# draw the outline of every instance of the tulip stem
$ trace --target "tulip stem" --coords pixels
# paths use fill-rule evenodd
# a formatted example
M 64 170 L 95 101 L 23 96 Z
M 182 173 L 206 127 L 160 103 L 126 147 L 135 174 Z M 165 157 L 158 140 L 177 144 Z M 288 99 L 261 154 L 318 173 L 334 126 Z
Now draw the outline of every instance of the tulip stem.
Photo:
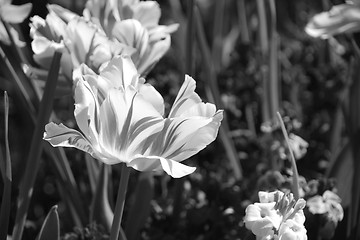
M 116 202 L 115 208 L 114 217 L 111 229 L 110 238 L 110 240 L 118 240 L 118 238 L 121 226 L 121 221 L 123 213 L 126 194 L 127 188 L 130 172 L 130 168 L 127 167 L 125 163 L 122 163 L 122 166 L 119 187 Z
M 293 171 L 293 190 L 295 199 L 298 200 L 299 198 L 299 179 L 297 167 L 294 155 L 292 150 L 291 147 L 289 139 L 288 134 L 281 116 L 279 112 L 277 112 L 277 115 L 281 126 L 282 132 L 286 141 L 290 155 L 290 161 L 292 165 Z

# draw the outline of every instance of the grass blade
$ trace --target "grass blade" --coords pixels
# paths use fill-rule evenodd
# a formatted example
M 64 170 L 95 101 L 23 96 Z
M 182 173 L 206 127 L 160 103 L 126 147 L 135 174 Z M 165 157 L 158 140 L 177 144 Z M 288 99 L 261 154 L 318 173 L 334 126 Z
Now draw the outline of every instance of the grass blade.
M 21 96 L 21 99 L 31 116 L 33 121 L 37 120 L 36 119 L 36 114 L 37 110 L 36 106 L 37 106 L 39 102 L 36 96 L 36 93 L 34 89 L 29 80 L 23 72 L 21 67 L 16 59 L 10 55 L 10 57 L 6 54 L 2 48 L 0 48 L 0 55 L 8 70 L 9 74 L 15 82 L 17 87 L 18 95 Z
M 45 219 L 41 229 L 39 235 L 37 239 L 40 240 L 59 240 L 60 238 L 60 230 L 59 217 L 57 211 L 57 206 L 53 206 Z
M 50 114 L 52 110 L 52 103 L 58 77 L 60 65 L 61 53 L 55 52 L 52 62 L 44 92 L 40 105 L 38 117 L 36 122 L 37 122 L 31 144 L 29 156 L 27 160 L 26 165 L 25 174 L 20 187 L 18 207 L 18 210 L 16 215 L 15 224 L 13 231 L 13 240 L 21 240 L 22 235 L 29 206 L 32 195 L 33 187 L 36 177 L 40 161 L 40 157 L 42 150 L 43 143 L 42 138 L 45 124 L 49 121 Z
M 222 54 L 223 38 L 222 33 L 223 35 L 223 26 L 225 14 L 224 13 L 226 0 L 221 0 L 223 1 L 215 1 L 215 17 L 214 21 L 213 38 L 213 43 L 211 48 L 212 50 L 212 56 L 213 62 L 215 69 L 216 72 L 219 72 L 222 62 Z
M 2 172 L 3 174 L 4 189 L 3 192 L 0 213 L 0 221 L 1 225 L 0 232 L 0 240 L 6 240 L 7 236 L 9 221 L 11 205 L 11 193 L 12 177 L 11 162 L 9 146 L 8 135 L 8 124 L 9 106 L 9 102 L 7 93 L 5 90 L 4 94 L 5 116 L 5 143 L 6 153 L 5 162 L 1 165 L 5 167 Z

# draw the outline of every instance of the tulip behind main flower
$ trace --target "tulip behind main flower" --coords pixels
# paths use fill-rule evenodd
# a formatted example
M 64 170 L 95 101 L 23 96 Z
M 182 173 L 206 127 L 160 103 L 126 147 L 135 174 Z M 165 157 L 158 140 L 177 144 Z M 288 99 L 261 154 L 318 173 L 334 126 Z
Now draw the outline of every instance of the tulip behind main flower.
M 139 77 L 135 67 L 129 57 L 121 56 L 114 58 L 98 75 L 84 65 L 75 73 L 75 108 L 74 115 L 80 131 L 70 129 L 61 124 L 49 123 L 46 127 L 44 138 L 54 146 L 75 147 L 90 154 L 104 163 L 113 164 L 124 162 L 128 166 L 140 171 L 158 171 L 163 170 L 173 177 L 181 177 L 193 172 L 195 168 L 184 165 L 180 162 L 199 152 L 215 139 L 222 119 L 222 111 L 217 111 L 213 104 L 203 103 L 200 98 L 195 92 L 195 82 L 190 76 L 186 77 L 168 117 L 163 116 L 164 106 L 162 97 L 154 88 Z

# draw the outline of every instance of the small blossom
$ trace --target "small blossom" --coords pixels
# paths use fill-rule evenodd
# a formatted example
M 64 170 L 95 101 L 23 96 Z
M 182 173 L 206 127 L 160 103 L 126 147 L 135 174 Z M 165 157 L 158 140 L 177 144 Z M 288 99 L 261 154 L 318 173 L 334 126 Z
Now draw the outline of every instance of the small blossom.
M 196 169 L 179 163 L 203 149 L 215 139 L 222 119 L 222 111 L 216 111 L 215 105 L 208 103 L 203 103 L 200 98 L 195 92 L 195 81 L 187 75 L 168 117 L 164 118 L 164 106 L 162 97 L 152 86 L 146 83 L 144 79 L 140 78 L 134 65 L 128 57 L 118 56 L 113 59 L 98 75 L 84 65 L 74 73 L 75 81 L 75 109 L 74 114 L 81 132 L 68 128 L 61 124 L 48 123 L 45 128 L 44 139 L 50 142 L 53 146 L 74 147 L 90 154 L 94 157 L 107 164 L 115 164 L 123 162 L 128 166 L 140 171 L 164 171 L 173 177 L 181 177 L 191 173 Z
M 303 157 L 306 153 L 309 145 L 304 139 L 299 136 L 292 133 L 291 134 L 290 132 L 289 137 L 290 146 L 293 152 L 296 159 L 299 159 Z
M 253 232 L 257 237 L 257 239 L 298 239 L 300 240 L 307 239 L 306 230 L 303 225 L 305 221 L 305 217 L 302 209 L 305 207 L 306 203 L 304 199 L 295 200 L 291 194 L 284 194 L 282 191 L 266 192 L 259 191 L 259 195 L 260 203 L 250 204 L 246 209 L 246 215 L 244 219 L 245 226 Z
M 315 196 L 309 199 L 308 198 L 307 205 L 308 207 L 310 212 L 314 214 L 326 214 L 329 219 L 335 223 L 336 223 L 342 220 L 344 215 L 343 209 L 341 205 L 341 200 L 339 196 L 333 192 L 328 190 L 324 192 L 322 196 L 318 195 Z

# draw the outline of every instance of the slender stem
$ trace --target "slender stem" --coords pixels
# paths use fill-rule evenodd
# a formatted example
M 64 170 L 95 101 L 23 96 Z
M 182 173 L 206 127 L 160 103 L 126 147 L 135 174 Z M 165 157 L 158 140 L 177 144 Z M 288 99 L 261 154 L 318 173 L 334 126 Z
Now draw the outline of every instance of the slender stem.
M 284 137 L 288 146 L 289 151 L 290 155 L 290 161 L 292 165 L 293 171 L 293 190 L 295 199 L 298 200 L 299 198 L 299 180 L 297 167 L 295 159 L 293 152 L 291 148 L 289 139 L 288 134 L 281 116 L 279 112 L 277 112 L 277 114 L 281 127 Z
M 121 221 L 123 213 L 126 194 L 127 188 L 130 172 L 130 168 L 128 168 L 123 162 L 122 164 L 121 175 L 117 197 L 115 209 L 113 222 L 112 224 L 110 236 L 110 240 L 117 240 L 118 238 L 121 226 Z

